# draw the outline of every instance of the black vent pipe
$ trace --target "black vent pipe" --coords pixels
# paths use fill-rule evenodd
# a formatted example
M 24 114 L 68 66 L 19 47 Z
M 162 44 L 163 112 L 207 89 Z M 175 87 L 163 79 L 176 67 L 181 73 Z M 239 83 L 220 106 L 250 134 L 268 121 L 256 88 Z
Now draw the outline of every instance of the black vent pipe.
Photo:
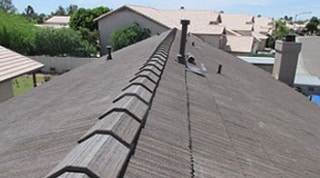
M 109 45 L 106 47 L 108 51 L 108 55 L 107 60 L 112 60 L 112 57 L 111 52 L 112 46 Z
M 185 49 L 186 41 L 187 33 L 188 25 L 190 24 L 190 20 L 181 20 L 182 28 L 181 38 L 180 49 L 179 59 L 179 63 L 186 64 L 185 57 Z

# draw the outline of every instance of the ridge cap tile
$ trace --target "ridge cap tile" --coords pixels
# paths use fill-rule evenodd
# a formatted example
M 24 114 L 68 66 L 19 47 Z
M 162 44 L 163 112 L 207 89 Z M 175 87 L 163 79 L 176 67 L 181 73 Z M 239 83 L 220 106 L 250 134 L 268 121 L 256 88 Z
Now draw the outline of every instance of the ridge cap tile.
M 122 92 L 121 94 L 117 96 L 115 100 L 112 102 L 114 103 L 121 99 L 122 98 L 128 95 L 131 96 L 135 96 L 146 104 L 149 104 L 151 100 L 152 96 L 152 93 L 151 93 L 145 88 L 141 86 L 137 85 L 133 85 L 123 91 Z
M 133 146 L 132 145 L 137 134 L 141 127 L 141 126 L 142 125 L 129 115 L 125 113 L 115 112 L 112 113 L 99 120 L 98 121 L 92 128 L 90 128 L 86 134 L 80 138 L 79 143 L 80 143 L 91 137 L 96 134 L 100 134 L 111 135 L 117 139 L 117 140 L 125 145 L 129 148 Z
M 94 135 L 88 139 L 78 145 L 66 156 L 64 160 L 53 169 L 47 176 L 49 178 L 55 178 L 67 172 L 71 172 L 84 173 L 92 177 L 93 176 L 98 178 L 101 177 L 117 177 L 123 168 L 123 166 L 128 159 L 130 150 L 111 136 L 107 135 Z
M 156 84 L 145 78 L 138 77 L 140 78 L 137 78 L 131 81 L 127 86 L 122 89 L 122 91 L 126 90 L 128 88 L 133 85 L 140 85 L 142 86 L 152 93 L 153 93 L 156 87 Z

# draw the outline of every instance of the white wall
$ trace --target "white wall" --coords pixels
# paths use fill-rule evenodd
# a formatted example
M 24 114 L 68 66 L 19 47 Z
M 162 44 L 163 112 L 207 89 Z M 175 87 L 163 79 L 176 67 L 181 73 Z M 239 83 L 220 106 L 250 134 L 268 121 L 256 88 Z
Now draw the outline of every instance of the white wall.
M 2 102 L 13 97 L 13 90 L 11 80 L 6 80 L 8 81 L 0 82 L 0 102 Z
M 157 23 L 127 9 L 122 10 L 114 13 L 102 19 L 100 19 L 98 23 L 99 27 L 100 38 L 101 50 L 101 55 L 103 55 L 107 54 L 106 46 L 111 44 L 109 40 L 109 38 L 112 32 L 120 28 L 123 28 L 132 24 L 132 23 L 136 22 L 143 28 L 149 28 L 153 34 L 161 33 L 165 31 L 170 30 L 169 29 Z
M 29 58 L 30 58 L 41 63 L 45 65 L 45 67 L 40 70 L 45 73 L 49 73 L 54 72 L 49 68 L 55 68 L 55 72 L 59 74 L 73 69 L 90 62 L 97 58 L 85 58 L 67 57 L 55 57 L 37 56 L 29 56 Z

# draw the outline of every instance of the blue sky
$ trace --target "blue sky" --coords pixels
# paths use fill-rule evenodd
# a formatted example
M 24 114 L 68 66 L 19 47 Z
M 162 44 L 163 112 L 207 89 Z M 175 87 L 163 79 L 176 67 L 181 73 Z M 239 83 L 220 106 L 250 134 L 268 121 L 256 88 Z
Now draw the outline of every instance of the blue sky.
M 59 5 L 66 7 L 71 4 L 75 4 L 80 7 L 91 8 L 99 6 L 106 6 L 110 8 L 115 9 L 125 4 L 132 4 L 152 7 L 164 9 L 176 9 L 183 6 L 187 9 L 202 9 L 220 11 L 222 10 L 227 13 L 243 13 L 250 14 L 255 16 L 259 14 L 265 17 L 283 17 L 284 15 L 293 16 L 293 17 L 297 14 L 309 11 L 313 13 L 309 14 L 299 15 L 297 19 L 306 19 L 312 16 L 320 17 L 320 0 L 197 0 L 199 1 L 191 0 L 173 0 L 169 1 L 159 0 L 133 0 L 129 1 L 121 0 L 74 0 L 56 0 L 52 1 L 42 0 L 12 0 L 13 4 L 18 8 L 19 12 L 22 12 L 29 4 L 34 8 L 36 12 L 49 14 L 51 12 L 56 10 Z

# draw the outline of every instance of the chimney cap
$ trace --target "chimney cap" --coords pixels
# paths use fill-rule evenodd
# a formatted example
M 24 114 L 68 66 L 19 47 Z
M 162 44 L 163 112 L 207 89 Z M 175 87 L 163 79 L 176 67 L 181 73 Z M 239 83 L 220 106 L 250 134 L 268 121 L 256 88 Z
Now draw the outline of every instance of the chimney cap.
M 190 24 L 190 20 L 184 19 L 182 19 L 181 22 L 182 25 L 189 25 Z
M 283 39 L 283 41 L 288 42 L 296 42 L 296 35 L 294 34 L 289 34 L 291 35 L 286 35 Z

